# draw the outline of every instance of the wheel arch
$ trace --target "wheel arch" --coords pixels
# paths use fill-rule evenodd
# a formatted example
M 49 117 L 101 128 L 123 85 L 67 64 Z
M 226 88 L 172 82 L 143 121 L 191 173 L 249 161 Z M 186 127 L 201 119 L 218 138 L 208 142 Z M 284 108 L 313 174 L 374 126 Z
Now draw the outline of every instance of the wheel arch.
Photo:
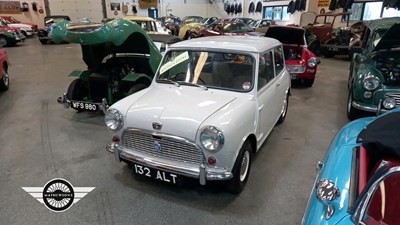
M 253 154 L 255 154 L 257 150 L 257 140 L 255 134 L 250 134 L 246 139 L 244 143 L 242 144 L 246 143 L 247 140 L 251 145 Z

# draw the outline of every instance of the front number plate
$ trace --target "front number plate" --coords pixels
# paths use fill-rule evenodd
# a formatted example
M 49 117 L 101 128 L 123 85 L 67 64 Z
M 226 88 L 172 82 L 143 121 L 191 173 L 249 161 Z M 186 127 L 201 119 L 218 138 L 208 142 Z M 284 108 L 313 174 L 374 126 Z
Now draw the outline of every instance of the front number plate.
M 297 74 L 290 74 L 290 77 L 292 80 L 296 80 L 297 78 Z
M 134 173 L 144 176 L 149 177 L 154 179 L 163 181 L 169 183 L 175 184 L 180 183 L 177 181 L 180 181 L 180 176 L 178 175 L 163 171 L 162 171 L 148 167 L 136 164 L 133 164 L 133 169 Z
M 99 109 L 100 108 L 98 104 L 93 103 L 89 103 L 76 101 L 71 101 L 71 107 L 75 109 L 81 110 L 94 111 L 98 111 Z

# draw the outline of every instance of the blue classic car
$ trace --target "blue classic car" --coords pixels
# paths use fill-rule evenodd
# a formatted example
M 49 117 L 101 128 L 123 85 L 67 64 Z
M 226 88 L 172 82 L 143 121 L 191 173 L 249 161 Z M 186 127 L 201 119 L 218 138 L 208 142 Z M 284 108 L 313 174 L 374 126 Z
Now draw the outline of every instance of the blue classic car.
M 317 170 L 317 175 L 302 223 L 307 225 L 330 224 L 363 224 L 373 225 L 377 224 L 394 225 L 400 224 L 400 217 L 398 213 L 400 205 L 400 111 L 397 109 L 377 117 L 367 117 L 353 121 L 340 130 L 333 140 L 323 161 L 318 163 Z

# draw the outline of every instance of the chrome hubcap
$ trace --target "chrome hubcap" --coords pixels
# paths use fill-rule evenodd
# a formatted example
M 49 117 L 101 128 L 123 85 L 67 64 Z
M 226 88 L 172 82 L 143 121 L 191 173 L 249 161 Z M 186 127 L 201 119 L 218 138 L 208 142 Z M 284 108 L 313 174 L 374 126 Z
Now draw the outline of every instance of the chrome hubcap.
M 250 159 L 250 153 L 248 151 L 244 151 L 246 152 L 244 153 L 241 165 L 240 174 L 240 181 L 244 181 L 247 175 L 249 167 Z
M 7 72 L 6 72 L 4 68 L 3 67 L 3 71 L 2 78 L 5 85 L 8 86 L 9 82 L 9 76 Z
M 282 117 L 285 117 L 287 109 L 288 103 L 288 101 L 287 96 L 284 101 L 284 104 L 282 110 L 282 115 L 281 113 Z
M 7 42 L 4 38 L 0 38 L 0 44 L 1 46 L 5 46 L 7 43 Z

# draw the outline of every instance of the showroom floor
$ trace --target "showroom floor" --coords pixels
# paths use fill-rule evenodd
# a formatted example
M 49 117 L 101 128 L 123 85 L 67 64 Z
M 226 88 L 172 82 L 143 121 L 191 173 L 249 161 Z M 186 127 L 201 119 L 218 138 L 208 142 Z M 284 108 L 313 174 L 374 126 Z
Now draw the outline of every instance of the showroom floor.
M 192 182 L 185 183 L 180 187 L 167 185 L 153 180 L 141 179 L 132 175 L 126 164 L 116 162 L 113 156 L 105 150 L 105 146 L 111 137 L 103 121 L 103 115 L 84 112 L 78 113 L 71 109 L 65 109 L 55 101 L 65 91 L 72 79 L 66 76 L 74 69 L 84 69 L 85 65 L 81 59 L 80 46 L 71 44 L 41 46 L 36 36 L 16 47 L 6 48 L 12 66 L 9 70 L 10 78 L 10 90 L 0 94 L 0 224 L 99 224 L 103 225 L 124 224 L 141 224 L 146 225 L 177 224 L 230 224 L 300 224 L 314 180 L 317 161 L 321 160 L 334 134 L 346 123 L 347 81 L 349 62 L 340 58 L 326 59 L 322 57 L 316 80 L 312 88 L 293 86 L 287 120 L 281 125 L 276 127 L 260 151 L 256 154 L 249 180 L 245 189 L 238 197 L 222 191 L 217 182 L 204 187 Z M 51 212 L 20 187 L 43 187 L 46 182 L 57 177 L 66 179 L 76 187 L 95 187 L 95 189 L 67 211 L 60 213 Z

